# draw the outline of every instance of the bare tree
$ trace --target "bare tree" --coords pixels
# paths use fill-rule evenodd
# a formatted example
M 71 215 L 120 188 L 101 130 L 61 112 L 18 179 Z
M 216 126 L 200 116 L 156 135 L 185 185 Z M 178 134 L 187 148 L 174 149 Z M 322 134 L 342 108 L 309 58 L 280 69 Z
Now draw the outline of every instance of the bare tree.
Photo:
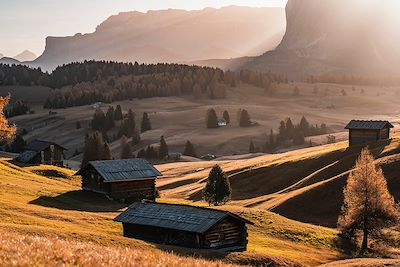
M 363 235 L 361 250 L 361 254 L 364 254 L 368 247 L 368 240 L 369 236 L 378 236 L 383 228 L 388 227 L 397 222 L 398 215 L 393 198 L 388 190 L 386 180 L 381 169 L 375 166 L 374 159 L 368 149 L 363 149 L 356 163 L 355 169 L 349 175 L 346 186 L 344 190 L 344 202 L 342 208 L 342 213 L 338 221 L 338 225 L 343 233 L 353 238 L 356 237 L 357 232 L 361 231 Z

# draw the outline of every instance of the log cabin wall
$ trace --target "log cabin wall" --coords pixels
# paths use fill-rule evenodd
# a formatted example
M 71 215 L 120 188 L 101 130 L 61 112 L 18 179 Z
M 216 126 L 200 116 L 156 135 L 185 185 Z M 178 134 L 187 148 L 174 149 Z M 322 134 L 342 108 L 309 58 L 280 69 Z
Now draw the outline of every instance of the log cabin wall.
M 200 248 L 200 242 L 199 234 L 188 232 L 171 229 L 142 225 L 133 224 L 129 224 L 123 223 L 123 235 L 126 237 L 134 238 L 150 242 L 161 244 L 182 246 L 192 248 Z
M 381 140 L 385 140 L 390 138 L 390 130 L 389 128 L 385 128 L 381 130 L 380 133 L 380 138 Z
M 125 181 L 108 183 L 110 187 L 110 196 L 115 199 L 125 199 L 126 202 L 132 202 L 144 199 L 155 200 L 155 178 L 150 179 L 142 180 Z
M 244 246 L 244 250 L 246 249 L 247 241 L 247 234 L 246 227 L 244 223 L 235 219 L 231 217 L 227 217 L 222 221 L 217 224 L 205 233 L 203 239 L 203 247 L 206 248 L 216 248 L 214 249 L 222 248 L 230 246 Z
M 378 130 L 355 130 L 353 129 L 349 131 L 349 137 L 350 145 L 353 145 L 367 143 L 377 141 L 380 139 L 379 133 L 381 132 Z
M 58 163 L 62 163 L 63 159 L 63 151 L 60 147 L 56 146 L 55 145 L 53 152 L 51 151 L 50 147 L 44 150 L 43 153 L 43 162 L 41 163 L 49 164 Z M 40 159 L 42 157 L 40 152 Z
M 82 188 L 85 190 L 100 193 L 104 193 L 108 194 L 109 192 L 109 186 L 105 184 L 102 178 L 97 171 L 92 168 L 90 168 L 86 170 L 82 176 Z

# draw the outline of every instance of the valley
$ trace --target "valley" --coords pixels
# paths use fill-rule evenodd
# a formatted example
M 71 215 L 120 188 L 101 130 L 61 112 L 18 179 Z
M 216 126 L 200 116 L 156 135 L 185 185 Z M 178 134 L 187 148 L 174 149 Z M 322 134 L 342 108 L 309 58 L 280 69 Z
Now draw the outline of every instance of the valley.
M 310 124 L 318 124 L 325 123 L 336 137 L 336 141 L 342 141 L 347 140 L 347 134 L 344 130 L 344 126 L 352 119 L 388 119 L 395 124 L 399 119 L 400 110 L 392 109 L 396 105 L 397 87 L 382 88 L 370 86 L 366 87 L 331 84 L 309 84 L 305 83 L 287 84 L 282 84 L 274 95 L 266 94 L 262 88 L 255 87 L 242 83 L 238 87 L 228 89 L 227 98 L 211 100 L 205 97 L 195 98 L 191 96 L 136 99 L 108 104 L 104 103 L 102 108 L 106 113 L 108 106 L 121 105 L 124 113 L 131 109 L 136 113 L 136 124 L 139 124 L 143 111 L 148 113 L 152 124 L 153 130 L 141 134 L 141 142 L 133 147 L 136 153 L 142 148 L 158 143 L 160 136 L 164 135 L 171 152 L 182 153 L 186 140 L 190 140 L 194 144 L 198 155 L 213 154 L 219 157 L 234 159 L 238 155 L 249 153 L 249 144 L 251 140 L 259 150 L 266 141 L 271 129 L 277 134 L 280 121 L 290 117 L 294 123 L 299 123 L 302 116 L 306 117 Z M 85 133 L 91 130 L 90 123 L 95 110 L 91 105 L 54 110 L 57 114 L 49 115 L 49 110 L 45 109 L 35 101 L 36 94 L 29 94 L 35 113 L 11 118 L 11 122 L 28 132 L 24 137 L 28 141 L 39 139 L 56 141 L 68 149 L 66 153 L 67 157 L 71 162 L 71 166 L 76 166 L 81 159 L 81 154 L 72 157 L 75 151 L 82 152 L 83 148 Z M 214 129 L 207 129 L 205 122 L 206 110 L 213 107 L 221 118 L 223 110 L 227 110 L 230 114 L 232 123 L 225 127 Z M 238 126 L 237 119 L 237 110 L 244 108 L 249 111 L 251 119 L 260 125 L 244 128 Z M 327 144 L 327 136 L 306 137 L 305 146 L 309 146 L 309 139 L 315 145 Z M 109 144 L 114 157 L 119 158 L 120 145 L 119 138 Z M 278 149 L 279 152 L 300 148 L 292 145 Z M 293 97 L 293 90 L 297 86 L 301 92 L 298 97 Z M 370 108 L 372 104 L 375 109 L 380 110 L 379 116 Z M 82 129 L 76 129 L 77 120 L 82 124 Z M 117 132 L 116 128 L 109 133 L 110 137 Z M 319 88 L 318 94 L 313 91 L 315 87 Z M 342 96 L 342 90 L 346 91 L 346 96 Z M 365 90 L 363 95 L 360 90 Z

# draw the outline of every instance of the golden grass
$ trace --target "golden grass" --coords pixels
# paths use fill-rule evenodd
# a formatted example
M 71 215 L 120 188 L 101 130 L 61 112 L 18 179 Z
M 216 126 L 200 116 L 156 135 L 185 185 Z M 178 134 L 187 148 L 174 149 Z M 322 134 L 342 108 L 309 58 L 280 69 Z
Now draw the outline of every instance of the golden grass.
M 0 266 L 138 266 L 142 267 L 151 266 L 174 266 L 179 267 L 183 266 L 194 267 L 203 267 L 209 266 L 222 267 L 235 266 L 218 261 L 210 261 L 185 257 L 180 257 L 172 254 L 159 251 L 146 250 L 117 247 L 109 247 L 97 245 L 89 242 L 84 243 L 82 242 L 62 240 L 56 237 L 45 237 L 25 235 L 0 231 Z
M 122 228 L 120 224 L 113 222 L 113 218 L 123 210 L 124 206 L 93 194 L 80 192 L 80 178 L 71 176 L 75 172 L 52 166 L 19 167 L 6 160 L 0 160 L 0 171 L 1 175 L 0 184 L 0 227 L 3 231 L 17 233 L 22 236 L 38 236 L 52 240 L 56 237 L 66 242 L 82 242 L 77 246 L 86 245 L 120 249 L 144 250 L 150 253 L 161 253 L 154 245 L 141 241 L 122 237 Z M 341 258 L 340 248 L 335 245 L 336 231 L 330 229 L 296 222 L 264 210 L 227 205 L 219 208 L 228 210 L 241 215 L 254 222 L 255 226 L 249 226 L 249 237 L 248 252 L 231 254 L 223 258 L 224 262 L 239 264 L 260 264 L 265 261 L 272 262 L 277 266 L 294 265 L 295 262 L 313 266 Z M 204 202 L 195 203 L 178 199 L 163 198 L 159 201 L 205 206 Z M 206 252 L 188 251 L 181 254 L 187 255 L 199 254 L 205 257 L 210 257 Z M 157 247 L 162 249 L 171 250 L 168 248 Z

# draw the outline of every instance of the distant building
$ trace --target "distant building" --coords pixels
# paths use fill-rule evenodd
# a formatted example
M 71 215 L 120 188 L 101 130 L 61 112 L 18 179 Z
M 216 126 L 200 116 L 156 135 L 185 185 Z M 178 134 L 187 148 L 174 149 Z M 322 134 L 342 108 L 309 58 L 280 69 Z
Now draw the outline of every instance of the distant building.
M 26 147 L 24 152 L 19 155 L 16 160 L 22 163 L 33 164 L 46 164 L 50 165 L 63 166 L 64 156 L 64 151 L 67 149 L 54 142 L 39 140 L 35 140 L 29 143 Z
M 247 231 L 246 224 L 253 224 L 245 219 L 226 211 L 182 205 L 135 202 L 127 210 L 113 220 L 123 223 L 123 235 L 126 237 L 134 238 L 157 243 L 203 249 L 216 249 L 226 251 L 245 251 L 247 246 Z
M 394 127 L 390 122 L 386 121 L 369 121 L 357 120 L 353 120 L 348 123 L 348 125 L 344 128 L 349 130 L 349 145 L 351 146 L 355 145 L 359 145 L 367 143 L 374 142 L 381 140 L 385 140 L 390 138 L 390 129 Z
M 227 126 L 227 121 L 223 118 L 219 118 L 218 121 L 218 127 L 223 127 Z
M 139 201 L 144 199 L 155 200 L 156 194 L 155 182 L 157 177 L 163 175 L 150 163 L 143 159 L 124 159 L 121 160 L 90 161 L 87 165 L 82 167 L 75 175 L 82 175 L 82 189 L 88 191 L 104 194 L 113 199 L 123 201 L 127 203 L 131 203 L 135 201 Z

